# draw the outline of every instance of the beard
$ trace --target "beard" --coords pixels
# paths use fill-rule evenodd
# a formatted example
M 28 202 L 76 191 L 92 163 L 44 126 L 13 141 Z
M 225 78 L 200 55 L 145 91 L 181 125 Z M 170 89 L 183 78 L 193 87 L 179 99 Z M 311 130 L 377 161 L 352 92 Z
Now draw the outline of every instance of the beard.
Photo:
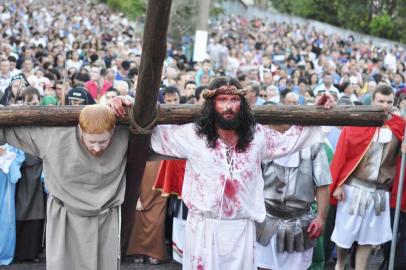
M 90 154 L 95 157 L 99 157 L 102 156 L 105 151 L 103 150 L 102 150 L 98 152 L 91 150 L 89 150 Z
M 233 118 L 229 119 L 224 118 L 221 114 L 216 111 L 215 114 L 215 121 L 219 129 L 220 128 L 226 130 L 235 130 L 240 127 L 241 120 L 241 116 L 240 112 L 236 113 L 235 113 Z

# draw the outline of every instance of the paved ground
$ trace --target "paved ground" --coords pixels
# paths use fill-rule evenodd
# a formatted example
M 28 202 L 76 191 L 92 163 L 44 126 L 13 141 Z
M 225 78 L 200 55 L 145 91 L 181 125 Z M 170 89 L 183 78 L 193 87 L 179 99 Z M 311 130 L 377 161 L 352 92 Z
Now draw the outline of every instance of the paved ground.
M 181 266 L 178 264 L 172 263 L 168 263 L 154 266 L 150 265 L 137 264 L 129 262 L 124 262 L 121 267 L 121 270 L 160 270 L 181 270 Z M 43 263 L 18 263 L 8 266 L 0 266 L 0 269 L 15 270 L 45 270 L 45 263 L 41 262 Z
M 378 269 L 381 264 L 383 260 L 383 257 L 382 250 L 378 250 L 375 254 L 373 253 L 369 259 L 369 262 L 367 268 L 369 270 L 378 270 Z M 336 261 L 329 261 L 326 265 L 326 266 L 325 270 L 334 270 L 335 262 Z M 348 256 L 347 261 L 347 267 L 345 268 L 346 270 L 355 269 L 350 267 L 350 259 Z
M 132 262 L 128 261 L 122 264 L 121 270 L 162 270 L 181 270 L 181 265 L 173 263 L 168 263 L 154 266 L 138 264 L 130 263 Z M 0 266 L 0 269 L 15 270 L 45 270 L 45 265 L 42 261 L 42 263 L 19 263 L 8 266 Z M 367 270 L 377 270 L 379 266 L 382 261 L 382 255 L 379 251 L 378 254 L 371 256 Z M 328 270 L 334 270 L 334 262 L 329 262 L 325 269 Z M 352 269 L 347 267 L 346 269 Z

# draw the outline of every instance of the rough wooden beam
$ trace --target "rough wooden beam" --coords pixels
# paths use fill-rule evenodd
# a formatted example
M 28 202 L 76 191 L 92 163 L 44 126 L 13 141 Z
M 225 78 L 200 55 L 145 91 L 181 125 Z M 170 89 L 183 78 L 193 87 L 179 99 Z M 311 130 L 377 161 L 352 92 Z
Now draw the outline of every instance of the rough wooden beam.
M 314 106 L 274 106 L 259 106 L 252 108 L 258 122 L 264 124 L 290 124 L 313 125 L 324 125 L 343 126 L 347 125 L 356 126 L 382 126 L 385 115 L 381 108 L 376 106 L 353 106 L 337 107 L 331 110 L 327 110 L 323 108 Z M 9 106 L 7 107 L 0 107 L 0 126 L 17 126 L 28 125 L 51 126 L 68 126 L 77 124 L 81 106 Z M 156 124 L 182 124 L 194 121 L 200 115 L 200 106 L 196 105 L 161 105 L 159 118 Z M 121 124 L 128 124 L 128 118 L 121 118 L 117 120 Z M 150 107 L 149 112 L 150 116 L 154 113 Z
M 141 59 L 137 84 L 136 101 L 134 111 L 134 117 L 138 124 L 145 126 L 152 121 L 160 84 L 163 64 L 166 55 L 167 31 L 169 23 L 170 12 L 172 0 L 149 0 L 145 19 Z M 141 181 L 143 176 L 150 142 L 150 135 L 136 135 L 130 134 L 127 157 L 126 174 L 127 179 L 126 184 L 125 198 L 121 210 L 122 217 L 121 236 L 121 253 L 124 259 L 126 255 L 129 241 L 133 228 L 135 216 L 135 208 L 139 194 Z
M 169 22 L 169 17 L 172 0 L 149 0 L 145 26 L 143 34 L 144 35 L 139 74 L 137 84 L 136 99 L 134 106 L 134 117 L 141 126 L 145 126 L 151 122 L 154 117 L 153 109 L 155 108 L 160 86 L 163 63 L 166 56 L 166 42 L 167 30 Z

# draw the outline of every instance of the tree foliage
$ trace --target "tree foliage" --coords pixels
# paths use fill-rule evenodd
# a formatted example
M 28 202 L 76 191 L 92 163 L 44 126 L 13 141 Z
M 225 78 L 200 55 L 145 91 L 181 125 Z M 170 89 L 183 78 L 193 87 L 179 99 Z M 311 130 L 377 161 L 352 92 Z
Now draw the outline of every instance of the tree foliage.
M 101 2 L 105 2 L 111 8 L 122 12 L 128 17 L 132 19 L 134 19 L 144 14 L 145 14 L 146 8 L 146 0 L 101 0 Z
M 380 36 L 386 38 L 394 38 L 398 37 L 396 26 L 393 19 L 385 12 L 384 14 L 373 17 L 369 25 L 370 31 L 372 35 Z
M 406 28 L 399 26 L 406 25 L 406 19 L 405 15 L 406 9 L 406 0 L 312 0 L 268 0 L 272 2 L 273 7 L 282 12 L 289 13 L 303 17 L 317 20 L 341 27 L 365 33 L 406 43 Z
M 174 44 L 179 45 L 182 43 L 182 37 L 186 35 L 193 35 L 196 29 L 196 25 L 198 16 L 198 0 L 172 0 L 171 12 L 168 32 L 168 36 Z M 148 0 L 98 0 L 101 2 L 108 4 L 112 9 L 123 12 L 127 16 L 132 19 L 135 19 L 145 14 Z M 223 13 L 221 4 L 224 0 L 210 0 L 210 16 L 215 17 Z M 262 0 L 267 1 L 269 0 Z

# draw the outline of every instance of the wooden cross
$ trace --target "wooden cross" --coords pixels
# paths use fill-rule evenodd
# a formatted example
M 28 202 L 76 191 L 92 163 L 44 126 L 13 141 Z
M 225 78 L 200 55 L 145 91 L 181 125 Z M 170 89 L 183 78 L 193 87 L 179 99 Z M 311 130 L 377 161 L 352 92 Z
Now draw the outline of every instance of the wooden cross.
M 315 106 L 283 106 L 270 105 L 266 106 L 254 106 L 253 111 L 257 122 L 263 124 L 289 124 L 312 125 L 353 126 L 382 126 L 385 116 L 382 108 L 375 106 L 353 106 L 339 107 L 329 110 Z M 6 107 L 0 107 L 0 126 L 22 126 L 26 125 L 33 126 L 70 126 L 77 125 L 80 112 L 83 106 L 10 106 Z M 199 116 L 201 107 L 198 105 L 164 105 L 159 106 L 159 116 L 155 124 L 183 124 L 192 122 Z M 135 119 L 140 123 L 146 123 L 154 116 L 156 105 L 156 101 L 153 91 L 149 90 L 153 102 L 151 107 L 145 105 L 140 101 L 135 103 L 134 112 L 136 107 L 148 113 L 143 116 L 136 116 Z M 117 119 L 119 124 L 128 125 L 128 117 L 125 117 Z M 137 92 L 143 92 L 144 88 L 140 88 Z
M 135 102 L 133 110 L 135 121 L 142 126 L 146 126 L 153 120 L 161 78 L 163 64 L 166 54 L 166 40 L 171 4 L 172 0 L 149 0 L 146 16 L 143 39 L 140 69 Z M 329 110 L 312 106 L 261 106 L 253 109 L 256 118 L 259 123 L 270 124 L 335 125 L 381 126 L 385 118 L 383 110 L 377 107 L 368 106 L 346 107 L 341 107 Z M 126 254 L 129 239 L 134 222 L 134 213 L 149 148 L 150 140 L 150 135 L 132 135 L 129 141 L 125 200 L 122 206 L 122 255 Z M 0 107 L 0 126 L 30 125 L 59 126 L 76 125 L 81 107 L 67 106 L 31 107 L 21 106 Z M 160 109 L 160 115 L 156 124 L 181 124 L 193 121 L 199 113 L 199 106 L 191 105 L 167 106 L 163 105 Z M 120 124 L 126 124 L 128 119 L 119 119 Z

